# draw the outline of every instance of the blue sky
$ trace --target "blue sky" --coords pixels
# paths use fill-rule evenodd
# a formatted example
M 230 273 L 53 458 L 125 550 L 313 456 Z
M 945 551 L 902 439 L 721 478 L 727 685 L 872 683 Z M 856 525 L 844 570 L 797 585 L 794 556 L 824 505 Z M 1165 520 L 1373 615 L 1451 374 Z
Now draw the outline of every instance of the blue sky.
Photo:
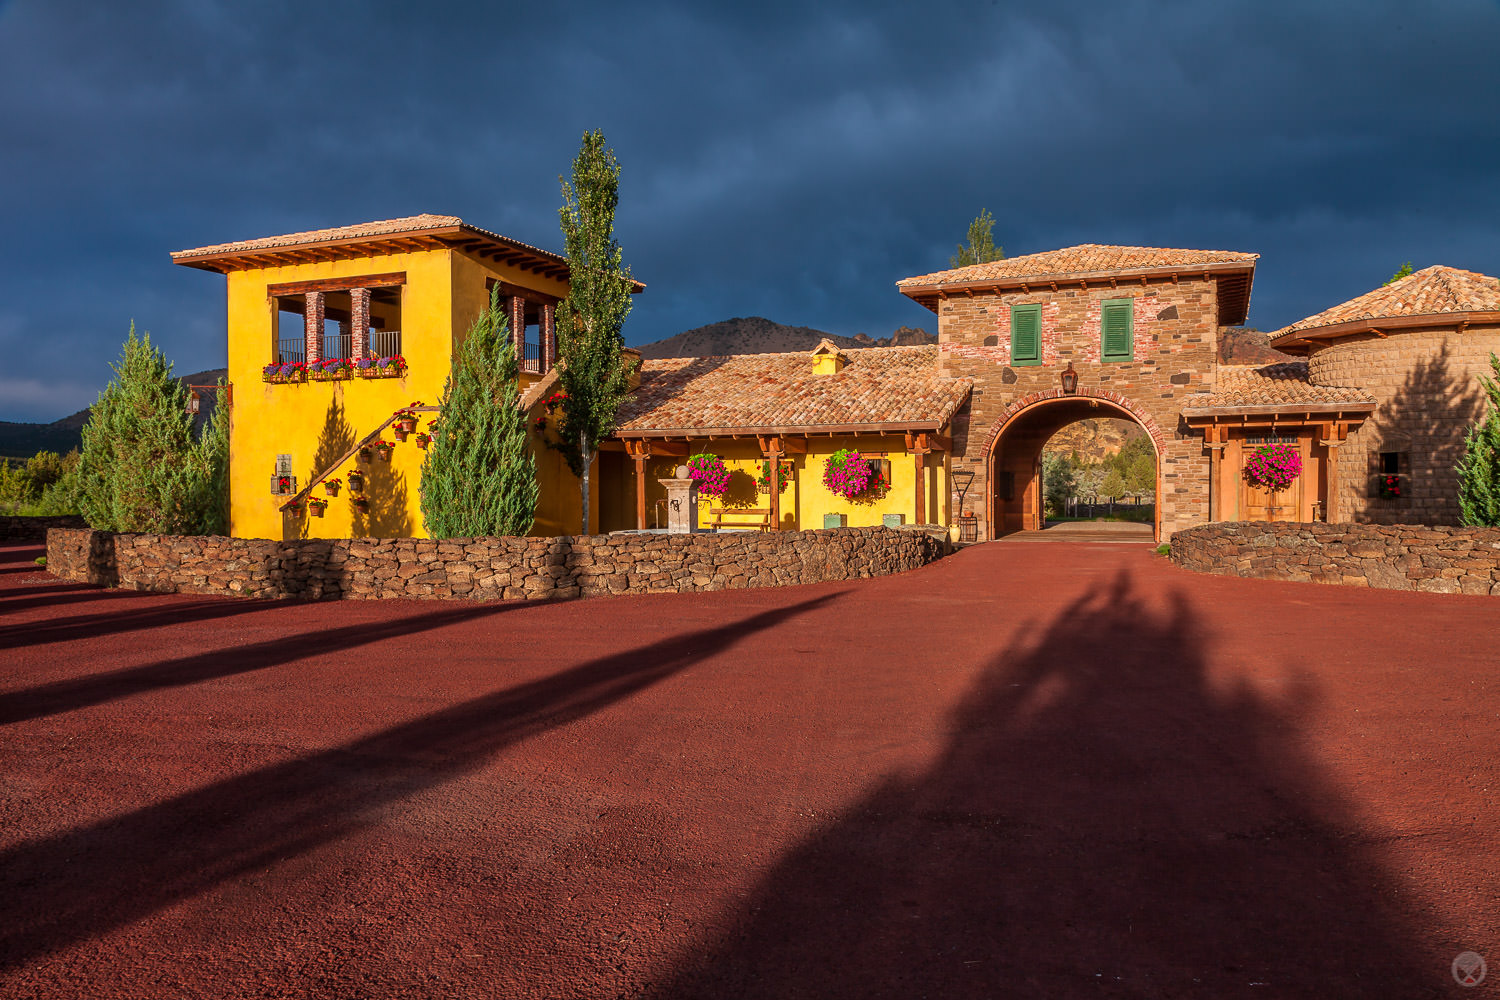
M 223 278 L 169 264 L 171 249 L 425 212 L 447 214 L 558 251 L 558 185 L 585 129 L 602 128 L 623 166 L 617 234 L 633 272 L 649 285 L 627 323 L 627 340 L 639 344 L 736 315 L 881 337 L 902 323 L 935 329 L 931 314 L 894 292 L 896 279 L 941 268 L 981 207 L 996 215 L 996 240 L 1012 255 L 1086 242 L 1245 250 L 1261 253 L 1249 322 L 1270 330 L 1374 287 L 1406 260 L 1500 273 L 1500 11 L 1496 2 L 1358 3 L 756 4 L 248 3 L 0 0 L 0 283 L 0 420 L 52 420 L 93 401 L 132 319 L 186 372 L 223 364 Z

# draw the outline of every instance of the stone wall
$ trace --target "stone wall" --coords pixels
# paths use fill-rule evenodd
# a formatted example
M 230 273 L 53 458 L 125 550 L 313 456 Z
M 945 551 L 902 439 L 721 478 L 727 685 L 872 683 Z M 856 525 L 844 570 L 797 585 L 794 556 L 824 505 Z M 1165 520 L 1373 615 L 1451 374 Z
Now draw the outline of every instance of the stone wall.
M 1456 524 L 1459 519 L 1456 466 L 1464 451 L 1464 436 L 1484 408 L 1485 398 L 1476 375 L 1491 375 L 1490 352 L 1500 353 L 1500 327 L 1477 325 L 1460 331 L 1455 328 L 1429 328 L 1391 331 L 1387 337 L 1362 336 L 1315 349 L 1309 359 L 1309 380 L 1318 385 L 1357 386 L 1369 392 L 1380 405 L 1339 451 L 1339 518 L 1366 523 Z M 1397 454 L 1402 493 L 1399 498 L 1379 498 L 1377 481 L 1381 452 Z
M 0 543 L 33 542 L 42 542 L 46 539 L 48 530 L 52 528 L 80 528 L 85 526 L 84 520 L 75 514 L 61 516 L 0 516 Z
M 48 570 L 65 579 L 147 591 L 310 599 L 467 597 L 480 600 L 569 598 L 631 593 L 688 592 L 802 584 L 886 575 L 920 567 L 947 554 L 948 540 L 919 530 L 850 528 L 782 533 L 667 534 L 623 534 L 545 538 L 265 540 L 218 537 L 111 534 L 84 529 L 55 529 L 48 534 Z
M 1120 280 L 1118 287 L 1060 288 L 949 297 L 939 305 L 940 370 L 946 375 L 971 377 L 975 382 L 970 405 L 955 418 L 953 468 L 975 473 L 967 495 L 968 509 L 979 516 L 980 537 L 992 537 L 995 527 L 987 524 L 988 462 L 991 451 L 1006 447 L 994 437 L 1021 400 L 1059 393 L 1059 374 L 1071 361 L 1078 374 L 1079 394 L 1117 403 L 1121 413 L 1105 407 L 1087 415 L 1132 417 L 1146 429 L 1162 452 L 1160 506 L 1164 534 L 1207 520 L 1209 462 L 1200 435 L 1183 426 L 1179 412 L 1192 395 L 1213 389 L 1216 372 L 1218 288 L 1213 280 L 1183 279 L 1173 283 L 1157 279 L 1146 285 Z M 1102 300 L 1133 297 L 1134 355 L 1130 362 L 1100 361 L 1100 314 Z M 1042 303 L 1041 364 L 1013 364 L 1010 355 L 1011 306 Z M 1020 466 L 1032 466 L 1039 444 L 1012 442 Z
M 1200 526 L 1177 532 L 1171 539 L 1171 559 L 1186 569 L 1213 574 L 1428 592 L 1500 595 L 1500 528 L 1441 527 L 1355 524 L 1227 522 Z

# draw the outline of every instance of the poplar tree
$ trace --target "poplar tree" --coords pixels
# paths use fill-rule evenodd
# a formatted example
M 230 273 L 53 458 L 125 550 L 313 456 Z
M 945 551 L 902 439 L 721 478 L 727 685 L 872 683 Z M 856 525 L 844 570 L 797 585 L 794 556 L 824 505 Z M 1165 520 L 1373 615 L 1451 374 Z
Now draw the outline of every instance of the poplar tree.
M 1474 526 L 1500 526 L 1500 358 L 1491 353 L 1490 362 L 1496 377 L 1493 381 L 1482 376 L 1480 380 L 1489 399 L 1488 413 L 1474 424 L 1466 437 L 1466 452 L 1457 467 L 1459 478 L 1458 500 L 1463 524 Z
M 981 213 L 970 225 L 968 231 L 968 245 L 958 245 L 956 254 L 950 258 L 950 267 L 955 268 L 1005 259 L 1003 248 L 995 246 L 992 233 L 995 219 L 987 209 L 982 209 Z
M 421 467 L 420 504 L 427 531 L 436 538 L 527 535 L 533 525 L 539 493 L 535 458 L 529 446 L 525 413 L 519 408 L 518 389 L 519 369 L 497 284 L 487 308 L 475 320 L 453 360 L 445 386 L 431 444 Z
M 115 375 L 91 409 L 89 420 L 82 430 L 82 447 L 77 471 L 78 505 L 89 525 L 100 530 L 170 534 L 223 533 L 227 524 L 227 403 L 222 397 L 202 442 L 194 439 L 192 417 L 187 411 L 188 389 L 172 375 L 172 365 L 160 350 L 151 345 L 149 333 L 137 338 L 133 322 L 119 362 L 111 367 Z
M 569 294 L 558 307 L 556 322 L 559 354 L 559 379 L 565 398 L 559 448 L 580 483 L 583 534 L 590 534 L 591 470 L 599 442 L 615 432 L 619 407 L 627 393 L 631 367 L 623 355 L 623 322 L 630 309 L 632 280 L 612 231 L 618 198 L 619 165 L 599 129 L 584 134 L 573 168 L 571 184 L 560 177 L 563 201 L 559 214 L 569 268 Z

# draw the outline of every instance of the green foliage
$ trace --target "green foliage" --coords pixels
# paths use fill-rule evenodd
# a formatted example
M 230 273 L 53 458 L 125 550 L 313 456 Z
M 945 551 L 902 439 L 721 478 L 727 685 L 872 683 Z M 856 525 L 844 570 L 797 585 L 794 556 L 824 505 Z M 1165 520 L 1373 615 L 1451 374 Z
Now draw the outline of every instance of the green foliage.
M 1388 286 L 1414 273 L 1412 263 L 1409 261 L 1403 264 L 1384 284 Z
M 454 359 L 441 401 L 441 408 L 421 470 L 420 505 L 428 532 L 437 538 L 527 535 L 533 524 L 539 494 L 535 458 L 529 446 L 526 415 L 518 406 L 518 364 L 497 285 L 487 309 L 476 318 Z
M 619 406 L 627 393 L 632 370 L 621 352 L 624 345 L 623 322 L 631 307 L 632 278 L 622 263 L 622 251 L 614 237 L 613 226 L 618 197 L 619 165 L 599 130 L 585 133 L 573 165 L 572 182 L 561 179 L 563 203 L 559 213 L 569 268 L 569 294 L 556 311 L 560 383 L 565 394 L 563 432 L 558 446 L 574 474 L 580 478 L 583 534 L 590 532 L 590 475 L 598 443 L 615 432 Z
M 1043 490 L 1045 505 L 1045 516 L 1052 518 L 1061 517 L 1066 509 L 1066 500 L 1075 494 L 1077 489 L 1076 475 L 1073 463 L 1069 457 L 1055 452 L 1044 452 L 1042 458 Z
M 188 389 L 172 376 L 172 367 L 160 350 L 151 346 L 149 333 L 137 339 L 133 323 L 118 364 L 112 366 L 115 376 L 93 406 L 89 422 L 82 429 L 83 446 L 76 474 L 78 507 L 90 525 L 101 530 L 174 534 L 220 534 L 227 528 L 227 492 L 223 490 L 227 469 L 227 448 L 220 445 L 222 431 L 206 434 L 203 443 L 194 439 L 191 415 L 186 412 Z M 228 407 L 222 399 L 214 421 L 228 422 Z
M 1490 362 L 1496 377 L 1492 380 L 1481 376 L 1480 380 L 1489 399 L 1488 413 L 1478 420 L 1467 434 L 1465 455 L 1458 464 L 1459 484 L 1458 498 L 1462 524 L 1474 526 L 1500 526 L 1500 358 L 1491 353 Z
M 1163 556 L 1170 556 L 1171 548 L 1170 544 L 1163 543 L 1157 546 L 1154 550 L 1156 554 Z
M 982 209 L 981 213 L 970 225 L 968 231 L 968 245 L 958 245 L 956 254 L 950 258 L 950 266 L 955 268 L 1004 259 L 1003 248 L 994 245 L 992 232 L 995 220 L 987 209 Z

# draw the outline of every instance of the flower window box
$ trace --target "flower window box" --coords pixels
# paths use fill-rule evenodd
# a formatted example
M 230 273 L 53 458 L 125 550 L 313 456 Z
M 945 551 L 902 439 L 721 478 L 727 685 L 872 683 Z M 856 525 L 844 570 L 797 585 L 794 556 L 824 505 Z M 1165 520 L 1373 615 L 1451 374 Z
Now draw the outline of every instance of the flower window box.
M 362 378 L 391 378 L 404 376 L 408 365 L 402 355 L 394 355 L 389 357 L 356 359 L 353 363 L 353 373 Z
M 263 366 L 263 381 L 270 384 L 291 384 L 304 382 L 306 378 L 306 365 L 300 362 L 274 363 Z

